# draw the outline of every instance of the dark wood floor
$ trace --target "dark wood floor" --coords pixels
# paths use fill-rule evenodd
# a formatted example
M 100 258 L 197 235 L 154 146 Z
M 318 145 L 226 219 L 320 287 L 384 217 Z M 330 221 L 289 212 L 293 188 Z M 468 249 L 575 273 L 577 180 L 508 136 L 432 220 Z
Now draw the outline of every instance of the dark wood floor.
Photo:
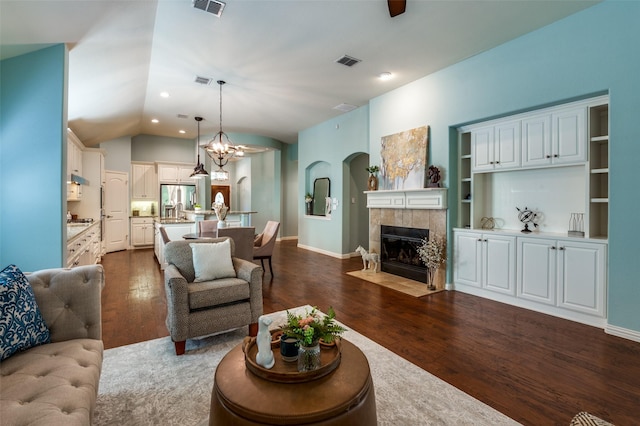
M 521 423 L 528 425 L 568 425 L 572 417 L 580 411 L 588 411 L 619 426 L 640 424 L 640 344 L 606 334 L 599 329 L 453 291 L 442 292 L 417 299 L 344 274 L 361 268 L 360 258 L 341 260 L 297 248 L 296 241 L 277 242 L 273 262 L 276 278 L 266 274 L 263 289 L 265 314 L 305 304 L 315 305 L 322 311 L 333 305 L 340 321 L 408 360 Z M 169 335 L 164 324 L 166 309 L 162 275 L 151 249 L 107 254 L 103 259 L 106 275 L 106 286 L 103 292 L 103 337 L 106 349 Z

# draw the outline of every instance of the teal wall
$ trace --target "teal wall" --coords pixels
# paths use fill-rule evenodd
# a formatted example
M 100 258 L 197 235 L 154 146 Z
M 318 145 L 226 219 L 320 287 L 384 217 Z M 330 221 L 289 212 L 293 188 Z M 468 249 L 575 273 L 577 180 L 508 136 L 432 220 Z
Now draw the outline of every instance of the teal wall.
M 57 45 L 42 50 L 1 61 L 0 68 L 0 269 L 13 262 L 24 271 L 29 271 L 63 266 L 66 255 L 66 227 L 62 226 L 66 221 L 66 148 L 67 102 L 66 95 L 68 54 L 65 45 Z
M 606 1 L 548 26 L 371 100 L 368 121 L 369 141 L 366 150 L 371 154 L 370 164 L 380 164 L 380 137 L 423 125 L 431 125 L 429 162 L 443 169 L 445 187 L 456 187 L 454 138 L 451 127 L 608 92 L 610 96 L 610 201 L 608 322 L 612 325 L 640 332 L 640 286 L 637 281 L 640 274 L 637 244 L 640 239 L 640 230 L 630 218 L 640 209 L 637 185 L 637 160 L 640 156 L 637 126 L 637 116 L 640 106 L 640 58 L 638 54 L 640 2 Z M 335 119 L 300 133 L 300 170 L 304 169 L 314 155 L 326 157 L 338 179 L 343 151 L 334 152 Z M 315 230 L 301 225 L 300 240 L 316 247 L 334 250 L 334 245 L 319 246 L 324 229 Z M 358 142 L 349 146 L 351 153 L 363 150 Z M 449 193 L 449 205 L 455 204 L 456 199 Z M 299 193 L 305 191 L 301 183 Z
M 108 153 L 105 157 L 105 170 L 130 173 L 131 167 L 131 158 L 132 152 L 131 141 L 131 137 L 128 136 L 101 143 L 99 147 L 103 149 Z
M 133 137 L 131 145 L 131 161 L 156 162 L 166 162 L 193 163 L 195 168 L 196 156 L 196 144 L 195 140 L 141 134 Z
M 344 183 L 349 175 L 342 167 L 343 162 L 351 157 L 354 152 L 369 152 L 369 106 L 364 106 L 355 110 L 303 131 L 299 133 L 298 154 L 298 241 L 301 246 L 312 247 L 331 254 L 339 256 L 353 251 L 355 247 L 350 247 L 350 233 L 345 227 L 345 204 L 345 200 L 350 200 L 350 194 L 346 194 Z M 331 196 L 340 199 L 338 209 L 332 212 L 330 221 L 313 217 L 305 217 L 304 195 L 313 191 L 313 180 L 318 177 L 329 177 L 331 181 Z M 368 221 L 368 217 L 361 219 Z M 327 166 L 322 168 L 324 162 Z

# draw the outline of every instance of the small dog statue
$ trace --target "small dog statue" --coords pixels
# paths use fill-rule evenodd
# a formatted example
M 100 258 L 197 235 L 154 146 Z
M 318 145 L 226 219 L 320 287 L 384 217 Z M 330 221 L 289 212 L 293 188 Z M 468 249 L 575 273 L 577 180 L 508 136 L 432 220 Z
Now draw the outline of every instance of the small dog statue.
M 358 246 L 355 251 L 362 256 L 363 264 L 363 271 L 367 271 L 368 269 L 372 269 L 372 263 L 373 265 L 373 272 L 376 273 L 378 272 L 378 265 L 380 261 L 379 255 L 376 253 L 368 253 L 362 246 Z

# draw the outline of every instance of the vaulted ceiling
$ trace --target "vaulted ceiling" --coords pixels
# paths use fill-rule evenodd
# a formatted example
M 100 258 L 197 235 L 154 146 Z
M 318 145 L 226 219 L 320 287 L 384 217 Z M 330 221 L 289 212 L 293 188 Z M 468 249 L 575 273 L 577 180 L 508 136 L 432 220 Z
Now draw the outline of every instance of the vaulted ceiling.
M 220 17 L 193 7 L 192 0 L 0 0 L 0 54 L 3 59 L 56 43 L 66 43 L 69 48 L 69 126 L 88 147 L 123 136 L 145 134 L 195 139 L 197 126 L 193 116 L 203 116 L 201 134 L 217 132 L 219 124 L 219 87 L 215 80 L 223 80 L 223 129 L 227 132 L 251 133 L 271 137 L 287 143 L 295 143 L 299 131 L 344 113 L 334 107 L 344 104 L 359 107 L 377 96 L 598 3 L 594 1 L 504 0 L 408 0 L 405 14 L 390 18 L 386 0 L 228 0 Z M 351 68 L 334 62 L 345 53 L 362 61 Z M 382 81 L 377 76 L 384 71 L 394 74 L 392 80 Z M 195 83 L 196 76 L 212 79 L 209 85 Z

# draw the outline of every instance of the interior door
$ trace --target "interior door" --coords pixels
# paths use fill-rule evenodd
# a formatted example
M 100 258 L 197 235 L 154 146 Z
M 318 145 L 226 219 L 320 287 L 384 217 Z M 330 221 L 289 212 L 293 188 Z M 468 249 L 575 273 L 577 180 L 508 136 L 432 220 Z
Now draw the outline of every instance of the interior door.
M 105 202 L 104 206 L 105 212 L 105 243 L 107 253 L 122 250 L 126 250 L 128 246 L 128 173 L 124 172 L 106 171 L 105 198 Z

